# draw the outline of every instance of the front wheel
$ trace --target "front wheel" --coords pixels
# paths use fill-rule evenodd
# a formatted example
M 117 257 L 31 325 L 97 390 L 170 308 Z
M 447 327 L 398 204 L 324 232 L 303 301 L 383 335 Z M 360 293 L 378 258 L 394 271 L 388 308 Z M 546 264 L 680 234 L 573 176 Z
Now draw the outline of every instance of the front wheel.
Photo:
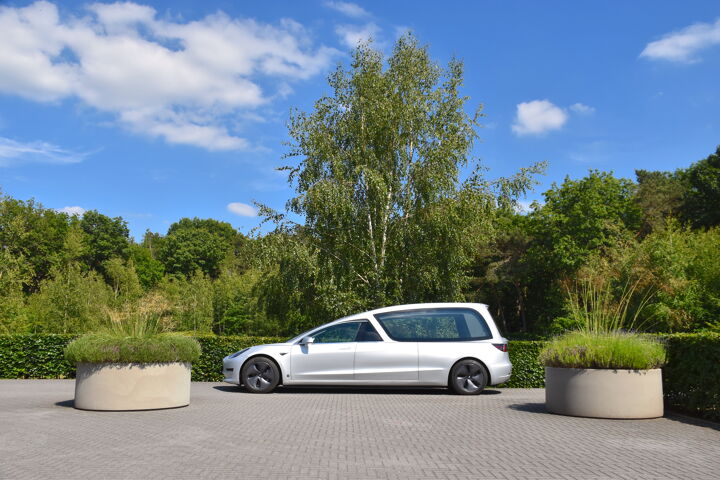
M 488 383 L 488 377 L 485 368 L 479 361 L 470 359 L 460 361 L 454 365 L 450 372 L 449 385 L 450 389 L 457 394 L 464 395 L 473 395 L 480 394 Z
M 274 362 L 268 357 L 259 356 L 249 359 L 244 365 L 241 372 L 241 380 L 247 391 L 251 393 L 271 393 L 279 383 L 280 379 L 280 373 L 278 368 Z

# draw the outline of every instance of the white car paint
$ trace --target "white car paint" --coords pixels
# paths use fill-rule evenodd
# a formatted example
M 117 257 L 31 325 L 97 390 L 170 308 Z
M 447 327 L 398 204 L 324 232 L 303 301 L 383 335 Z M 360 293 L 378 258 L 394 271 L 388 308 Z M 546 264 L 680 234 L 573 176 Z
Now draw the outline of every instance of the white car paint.
M 476 359 L 485 366 L 489 374 L 488 385 L 496 385 L 506 382 L 510 377 L 512 368 L 507 351 L 500 350 L 492 344 L 507 344 L 507 340 L 501 336 L 485 304 L 473 303 L 427 303 L 392 306 L 348 316 L 320 326 L 291 339 L 284 343 L 254 346 L 223 358 L 224 382 L 241 385 L 240 375 L 243 364 L 252 357 L 267 356 L 275 361 L 281 372 L 281 385 L 398 385 L 447 386 L 450 370 L 457 361 L 468 358 Z M 384 313 L 432 309 L 461 308 L 474 310 L 482 316 L 490 330 L 491 338 L 481 340 L 455 341 L 396 341 L 391 338 L 375 316 Z M 381 337 L 382 341 L 301 344 L 302 339 L 333 325 L 360 320 L 369 321 Z

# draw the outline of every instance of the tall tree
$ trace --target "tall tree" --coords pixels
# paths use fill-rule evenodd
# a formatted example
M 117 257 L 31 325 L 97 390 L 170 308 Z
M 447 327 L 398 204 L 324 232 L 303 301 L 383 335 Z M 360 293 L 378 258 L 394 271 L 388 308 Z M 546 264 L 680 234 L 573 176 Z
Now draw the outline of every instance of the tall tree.
M 170 226 L 167 236 L 163 238 L 157 252 L 158 259 L 164 264 L 165 271 L 172 274 L 181 274 L 189 277 L 199 271 L 215 279 L 219 275 L 221 263 L 233 250 L 238 233 L 230 224 L 211 219 L 184 218 Z
M 641 212 L 635 200 L 636 185 L 630 180 L 616 178 L 611 173 L 592 170 L 587 176 L 579 180 L 566 179 L 561 186 L 555 184 L 544 194 L 545 204 L 540 208 L 536 208 L 529 216 L 528 228 L 532 238 L 528 252 L 523 261 L 528 265 L 528 314 L 542 324 L 548 322 L 562 312 L 564 292 L 557 281 L 565 277 L 572 276 L 594 255 L 601 254 L 614 246 L 635 236 L 640 226 Z
M 640 211 L 634 200 L 636 185 L 628 179 L 618 179 L 610 173 L 593 170 L 585 177 L 579 180 L 573 180 L 567 177 L 561 186 L 553 185 L 551 189 L 544 193 L 545 205 L 530 214 L 531 221 L 529 225 L 534 238 L 531 250 L 543 265 L 545 270 L 558 274 L 575 272 L 586 261 L 593 252 L 613 246 L 619 237 L 633 235 L 638 230 L 640 223 Z
M 687 189 L 683 198 L 684 202 L 683 209 L 684 217 L 696 227 L 710 227 L 720 225 L 720 146 L 718 146 L 716 152 L 690 166 L 683 175 L 687 183 Z
M 670 218 L 675 218 L 679 215 L 683 203 L 682 199 L 685 193 L 686 185 L 682 178 L 682 171 L 674 172 L 635 170 L 638 186 L 636 196 L 636 201 L 642 212 L 641 234 L 646 235 L 664 227 Z
M 51 270 L 58 262 L 70 220 L 67 215 L 45 208 L 34 200 L 22 201 L 3 195 L 0 190 L 0 248 L 8 254 L 17 259 L 21 258 L 25 260 L 22 264 L 21 272 L 25 291 L 30 292 L 36 291 L 41 281 L 48 277 Z
M 102 264 L 113 257 L 127 258 L 129 245 L 129 230 L 125 221 L 120 217 L 112 218 L 102 214 L 95 210 L 84 212 L 80 225 L 86 236 L 85 242 L 87 246 L 85 260 L 89 266 L 99 271 L 103 271 Z
M 329 299 L 328 304 L 344 304 L 343 310 L 402 302 L 461 299 L 467 279 L 465 270 L 476 248 L 488 238 L 497 204 L 509 205 L 516 194 L 525 192 L 532 183 L 531 178 L 542 166 L 526 169 L 512 179 L 491 183 L 482 179 L 476 160 L 469 157 L 475 139 L 481 108 L 469 115 L 465 110 L 468 99 L 460 94 L 463 78 L 463 63 L 453 59 L 444 70 L 430 59 L 427 48 L 409 34 L 400 38 L 386 62 L 381 53 L 364 44 L 355 49 L 349 71 L 339 66 L 329 78 L 332 95 L 319 98 L 312 113 L 294 112 L 288 125 L 292 141 L 287 158 L 299 158 L 299 165 L 286 168 L 298 194 L 287 203 L 289 211 L 304 218 L 304 224 L 293 229 L 297 248 L 313 257 L 303 275 L 316 265 L 315 284 L 306 286 Z M 466 181 L 461 181 L 461 173 L 466 166 L 471 173 Z M 269 218 L 274 214 L 264 209 Z

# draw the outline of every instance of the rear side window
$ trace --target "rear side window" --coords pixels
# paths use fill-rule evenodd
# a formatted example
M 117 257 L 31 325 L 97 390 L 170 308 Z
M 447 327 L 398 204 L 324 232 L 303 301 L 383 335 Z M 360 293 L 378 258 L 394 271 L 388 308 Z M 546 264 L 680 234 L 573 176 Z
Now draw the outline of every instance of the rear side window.
M 439 308 L 433 309 L 414 310 L 385 313 L 375 315 L 381 325 L 392 339 L 398 341 L 408 341 L 431 342 L 478 340 L 493 338 L 490 330 L 483 317 L 476 310 L 465 308 Z

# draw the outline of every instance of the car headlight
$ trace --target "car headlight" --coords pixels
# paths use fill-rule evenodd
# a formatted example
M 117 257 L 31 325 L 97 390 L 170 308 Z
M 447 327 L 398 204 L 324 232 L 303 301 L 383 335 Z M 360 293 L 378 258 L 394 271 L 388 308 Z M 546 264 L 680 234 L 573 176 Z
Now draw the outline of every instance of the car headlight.
M 235 358 L 248 350 L 249 350 L 250 347 L 243 349 L 237 352 L 236 352 L 229 356 L 229 358 Z

